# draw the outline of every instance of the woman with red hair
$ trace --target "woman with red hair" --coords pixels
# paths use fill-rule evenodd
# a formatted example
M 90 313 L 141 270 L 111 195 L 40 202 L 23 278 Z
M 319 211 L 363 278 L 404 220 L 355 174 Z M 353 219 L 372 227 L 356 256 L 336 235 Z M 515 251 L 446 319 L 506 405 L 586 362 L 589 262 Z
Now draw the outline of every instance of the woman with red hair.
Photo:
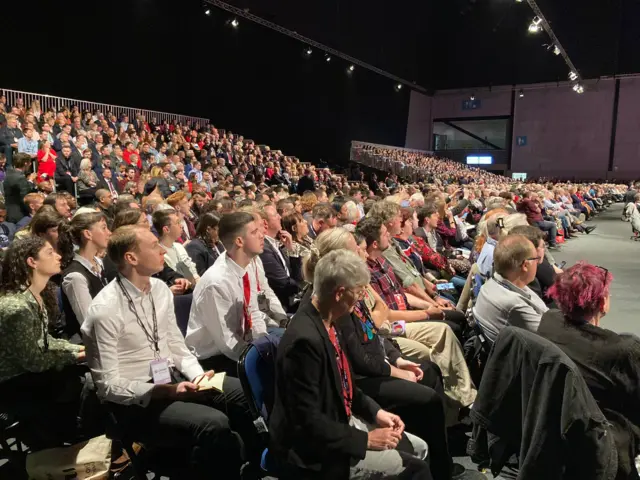
M 576 364 L 600 408 L 612 426 L 612 430 L 618 452 L 618 471 L 616 479 L 638 478 L 634 461 L 640 450 L 640 365 L 640 338 L 630 334 L 618 334 L 599 326 L 602 319 L 610 309 L 610 285 L 613 278 L 606 268 L 580 262 L 559 275 L 546 294 L 556 302 L 558 309 L 549 310 L 543 316 L 537 333 L 559 346 Z

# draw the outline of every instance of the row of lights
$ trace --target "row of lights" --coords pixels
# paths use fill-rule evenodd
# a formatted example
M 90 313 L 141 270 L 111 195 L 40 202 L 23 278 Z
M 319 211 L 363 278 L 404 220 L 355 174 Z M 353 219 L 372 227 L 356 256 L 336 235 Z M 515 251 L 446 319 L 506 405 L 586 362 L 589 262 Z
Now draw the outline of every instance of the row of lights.
M 303 55 L 307 58 L 311 57 L 313 52 L 312 48 L 309 46 L 303 50 Z M 346 75 L 351 76 L 355 70 L 355 65 L 351 64 L 346 68 Z M 234 28 L 238 28 L 239 24 L 238 19 L 234 18 L 227 23 Z M 327 52 L 324 56 L 324 61 L 327 63 L 331 62 L 332 58 Z M 398 92 L 402 90 L 403 86 L 400 82 L 393 87 Z M 210 16 L 212 12 L 210 8 L 205 8 L 204 13 L 206 16 Z
M 568 77 L 571 82 L 575 82 L 572 87 L 575 92 L 579 94 L 584 93 L 584 86 L 578 81 L 579 75 L 574 71 L 570 71 Z M 542 20 L 539 16 L 535 16 L 531 22 L 528 27 L 528 32 L 531 34 L 537 34 L 543 30 L 542 24 Z M 557 56 L 561 54 L 561 50 L 559 46 L 554 44 L 549 44 L 544 46 L 550 51 L 553 49 L 553 53 Z M 521 89 L 520 94 L 521 99 L 524 95 L 524 94 Z M 522 3 L 523 0 L 514 0 L 518 3 Z

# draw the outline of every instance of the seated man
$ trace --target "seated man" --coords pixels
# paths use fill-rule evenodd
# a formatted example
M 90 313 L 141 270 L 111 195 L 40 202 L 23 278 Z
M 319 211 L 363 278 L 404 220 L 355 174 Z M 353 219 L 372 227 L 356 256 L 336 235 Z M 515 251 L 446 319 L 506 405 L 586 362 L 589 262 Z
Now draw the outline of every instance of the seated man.
M 195 288 L 186 337 L 185 341 L 206 368 L 210 368 L 216 371 L 224 371 L 233 376 L 237 376 L 237 362 L 243 350 L 252 339 L 267 334 L 266 316 L 259 308 L 257 296 L 251 294 L 252 288 L 249 269 L 252 260 L 261 253 L 264 247 L 264 238 L 262 227 L 251 214 L 243 212 L 222 215 L 219 225 L 219 237 L 226 250 L 219 256 L 214 265 L 207 270 Z
M 183 246 L 176 241 L 183 235 L 182 226 L 178 212 L 173 209 L 163 209 L 154 211 L 152 218 L 154 227 L 159 236 L 160 245 L 165 252 L 165 264 L 193 284 L 196 284 L 200 280 L 195 264 L 191 259 Z
M 308 220 L 309 228 L 308 236 L 313 239 L 314 239 L 324 231 L 335 227 L 337 223 L 337 218 L 336 213 L 332 206 L 328 203 L 318 203 L 313 208 L 309 222 Z
M 172 293 L 164 283 L 149 276 L 164 268 L 164 251 L 148 228 L 132 225 L 119 228 L 110 238 L 107 254 L 118 267 L 119 275 L 94 298 L 81 329 L 87 349 L 87 358 L 100 398 L 108 402 L 116 417 L 132 438 L 154 446 L 173 448 L 184 447 L 190 454 L 190 478 L 211 479 L 213 465 L 220 478 L 239 478 L 239 470 L 243 462 L 242 441 L 232 428 L 238 431 L 254 455 L 255 431 L 239 381 L 230 377 L 224 379 L 222 394 L 215 391 L 199 392 L 197 383 L 214 372 L 204 373 L 196 358 L 187 349 L 175 319 Z
M 540 256 L 532 242 L 522 235 L 509 235 L 500 240 L 494 251 L 494 274 L 482 287 L 473 309 L 475 319 L 481 327 L 486 337 L 493 342 L 503 327 L 511 325 L 536 332 L 542 316 L 548 309 L 542 299 L 527 286 L 535 279 Z
M 260 256 L 270 285 L 278 297 L 283 307 L 288 311 L 292 311 L 294 304 L 293 298 L 300 293 L 302 277 L 302 258 L 296 255 L 291 234 L 282 229 L 281 218 L 273 204 L 268 203 L 263 206 L 262 211 L 265 226 L 264 243 L 264 249 Z

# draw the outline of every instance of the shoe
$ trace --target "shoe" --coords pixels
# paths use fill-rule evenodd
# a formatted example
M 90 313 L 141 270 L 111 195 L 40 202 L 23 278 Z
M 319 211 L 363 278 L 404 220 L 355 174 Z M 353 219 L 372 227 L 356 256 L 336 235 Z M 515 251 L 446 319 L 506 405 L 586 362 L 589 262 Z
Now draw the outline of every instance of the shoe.
M 547 248 L 548 250 L 553 251 L 560 251 L 560 247 L 557 245 L 549 245 Z
M 596 229 L 596 226 L 590 226 L 585 228 L 585 233 L 588 234 L 589 234 Z

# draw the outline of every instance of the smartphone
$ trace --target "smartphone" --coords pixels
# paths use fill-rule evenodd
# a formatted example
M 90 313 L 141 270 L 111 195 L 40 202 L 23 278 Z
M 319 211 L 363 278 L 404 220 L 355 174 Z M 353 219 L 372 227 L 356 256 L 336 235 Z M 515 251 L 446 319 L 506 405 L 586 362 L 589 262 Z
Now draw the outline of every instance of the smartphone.
M 565 261 L 564 261 L 559 265 L 558 266 L 559 269 L 563 269 L 565 266 L 567 262 Z
M 453 283 L 438 283 L 440 284 L 436 284 L 436 289 L 440 291 L 445 290 L 455 290 L 455 287 Z

